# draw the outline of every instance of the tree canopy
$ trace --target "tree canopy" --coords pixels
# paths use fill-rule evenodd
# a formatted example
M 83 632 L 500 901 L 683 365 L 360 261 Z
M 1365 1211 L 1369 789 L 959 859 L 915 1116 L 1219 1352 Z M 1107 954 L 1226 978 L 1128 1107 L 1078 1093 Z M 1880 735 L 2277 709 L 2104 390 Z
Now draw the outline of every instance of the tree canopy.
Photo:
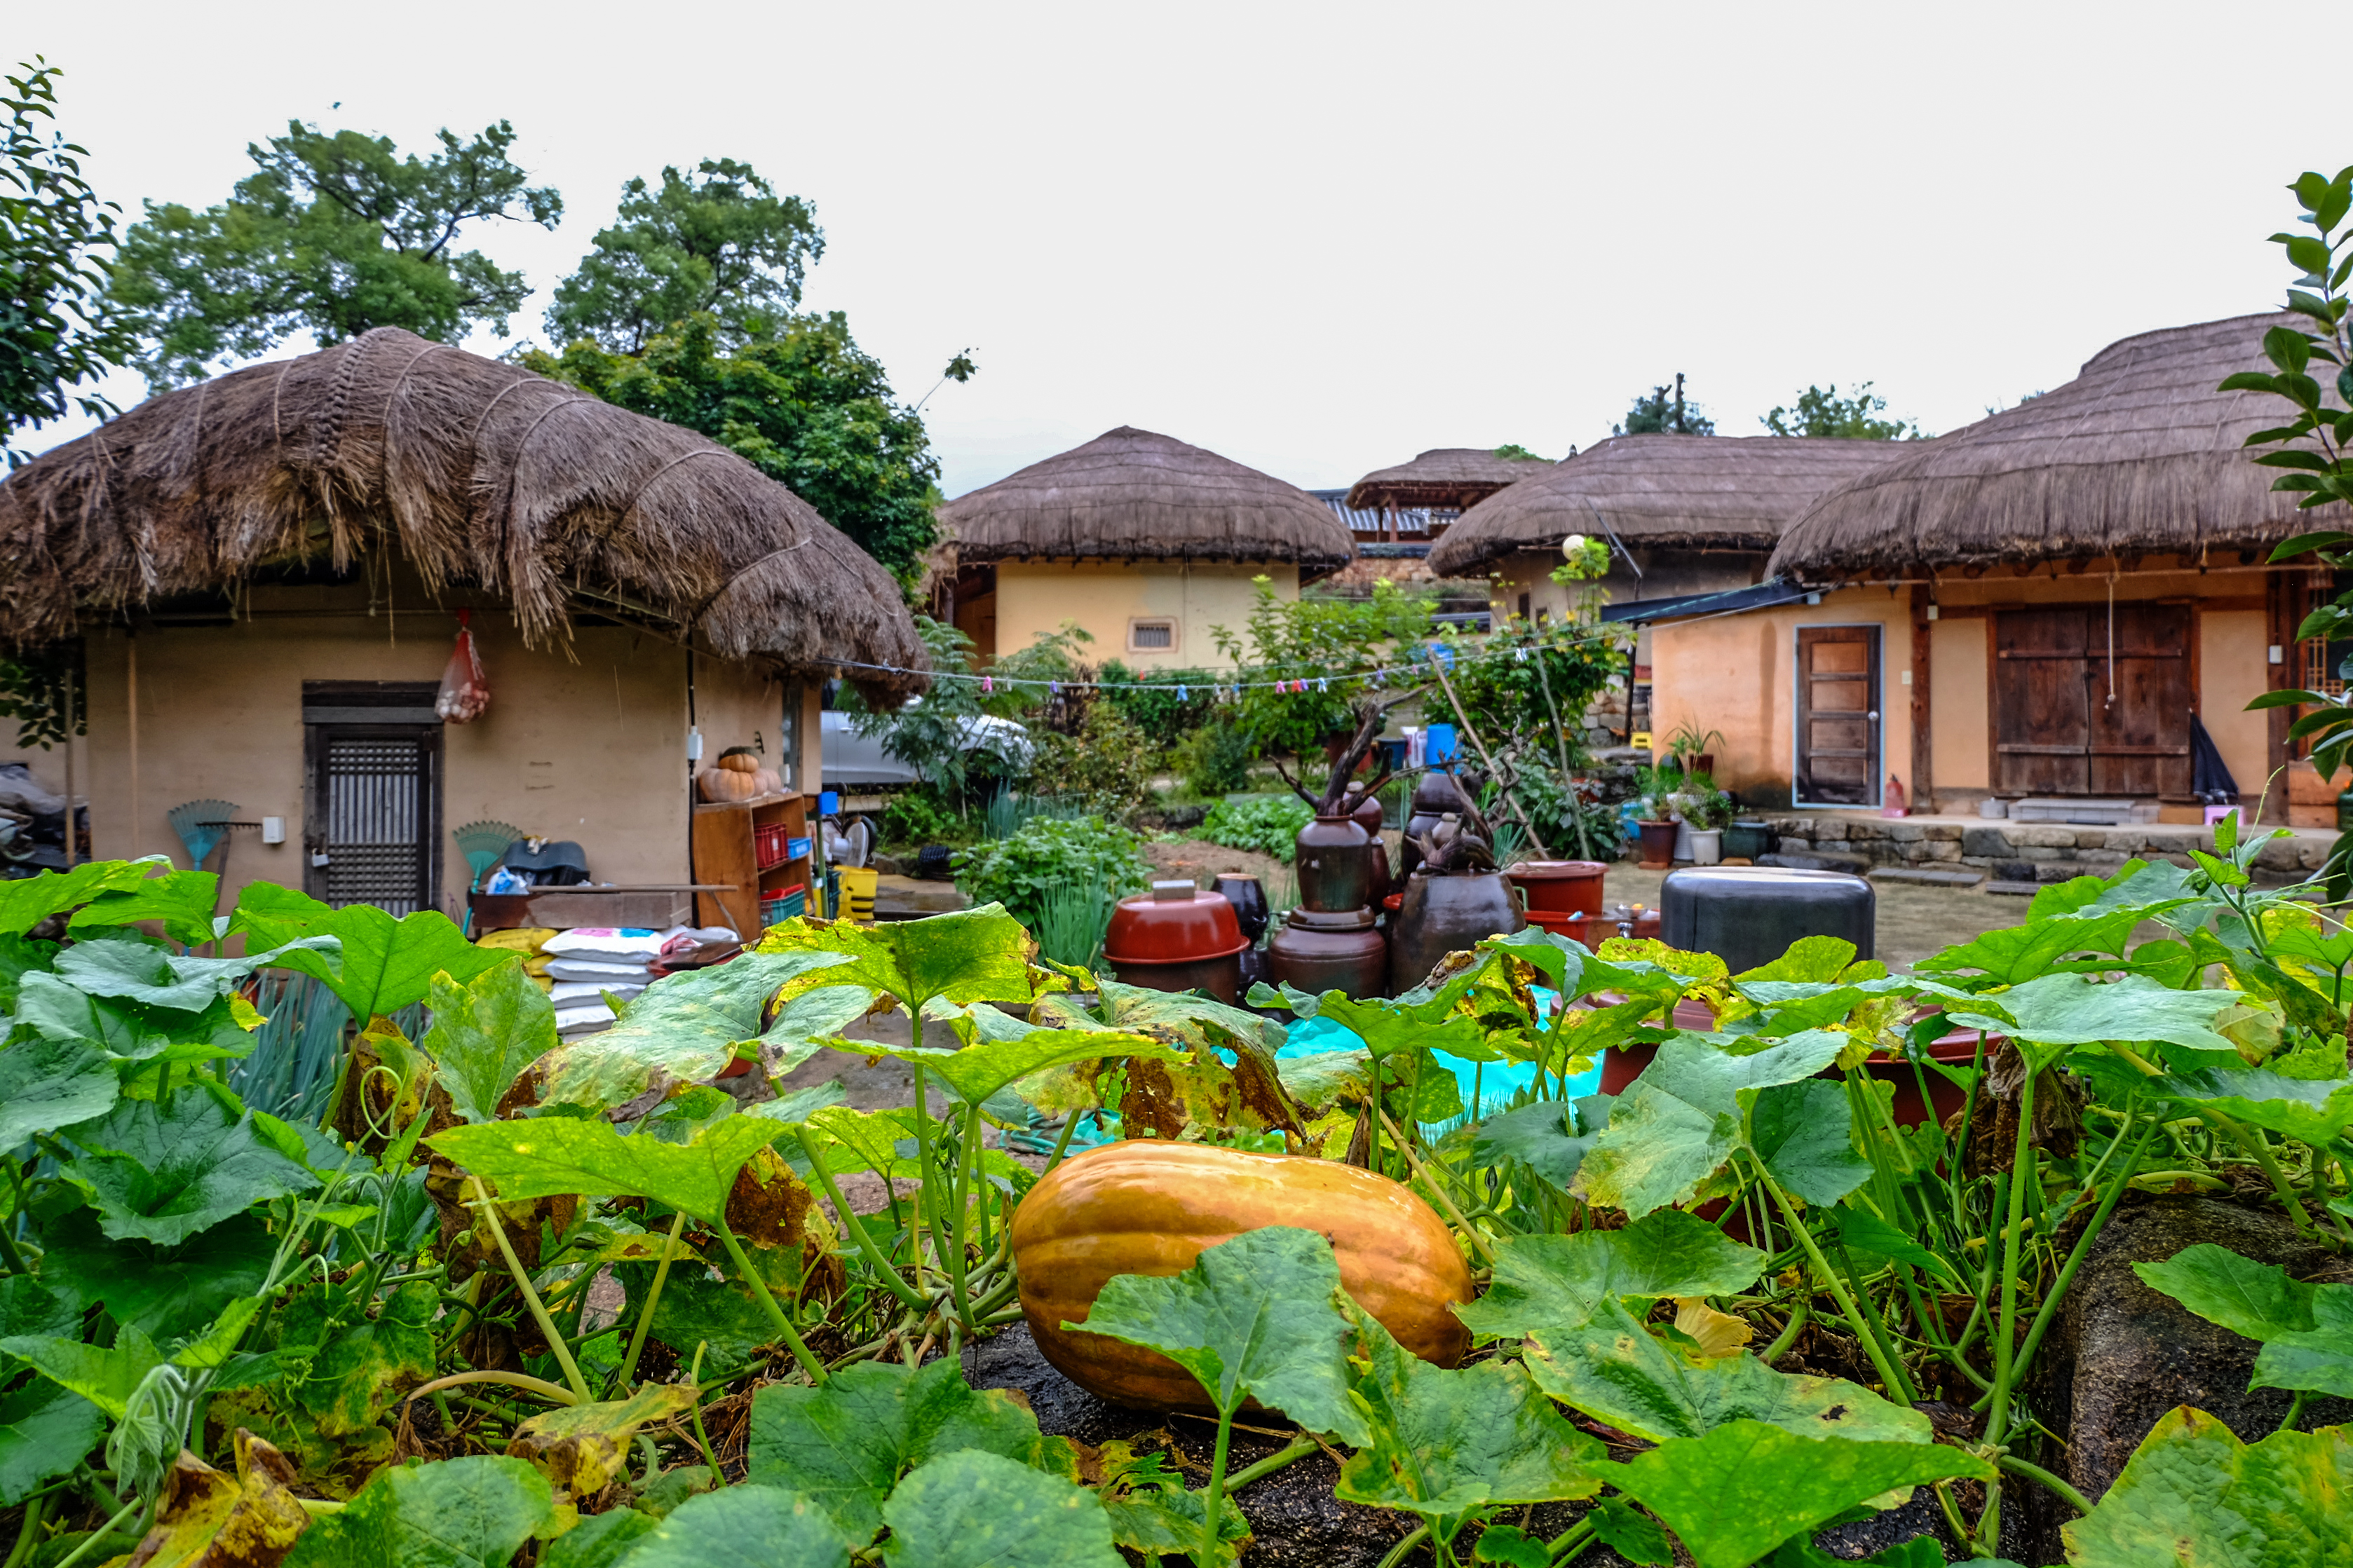
M 533 185 L 509 154 L 516 133 L 503 119 L 466 142 L 444 128 L 431 157 L 402 156 L 389 139 L 290 121 L 286 134 L 247 149 L 257 167 L 224 203 L 202 209 L 148 201 L 143 219 L 126 230 L 115 268 L 114 294 L 149 343 L 138 365 L 158 389 L 202 378 L 225 359 L 256 357 L 305 330 L 326 345 L 386 324 L 449 342 L 483 325 L 501 336 L 530 289 L 522 272 L 503 270 L 480 251 L 457 249 L 459 237 L 483 220 L 506 219 L 555 227 L 563 209 L 554 189 Z
M 699 312 L 649 341 L 638 354 L 618 353 L 583 339 L 558 354 L 527 352 L 523 363 L 539 373 L 570 383 L 623 407 L 701 432 L 726 446 L 797 493 L 903 581 L 912 581 L 934 536 L 933 509 L 938 468 L 921 418 L 897 400 L 881 363 L 857 346 L 840 312 L 795 315 L 776 320 L 769 335 L 723 353 L 725 328 L 716 312 Z
M 85 151 L 55 130 L 57 69 L 38 58 L 5 79 L 5 152 L 0 158 L 0 447 L 6 447 L 11 467 L 22 458 L 12 444 L 16 430 L 76 411 L 99 418 L 115 412 L 103 396 L 71 389 L 126 360 L 134 344 L 107 297 L 108 268 L 97 252 L 114 244 L 116 205 L 100 201 L 79 172 Z
M 1685 403 L 1683 374 L 1678 373 L 1672 384 L 1663 384 L 1636 397 L 1623 421 L 1612 427 L 1612 435 L 1673 433 L 1711 436 L 1715 433 L 1714 422 L 1702 412 L 1698 405 Z
M 1877 417 L 1887 406 L 1885 399 L 1873 393 L 1873 384 L 1865 381 L 1849 396 L 1840 397 L 1835 384 L 1826 387 L 1810 384 L 1794 399 L 1794 406 L 1777 406 L 1759 419 L 1772 435 L 1787 437 L 1891 440 L 1923 438 L 1917 422 Z
M 780 196 L 748 165 L 731 159 L 705 159 L 691 177 L 666 166 L 658 189 L 640 177 L 626 184 L 614 224 L 599 231 L 575 272 L 558 285 L 544 324 L 559 345 L 587 339 L 614 353 L 638 353 L 652 337 L 699 311 L 714 316 L 718 340 L 731 345 L 768 335 L 774 322 L 798 305 L 807 267 L 822 257 L 824 241 L 810 205 L 798 196 Z

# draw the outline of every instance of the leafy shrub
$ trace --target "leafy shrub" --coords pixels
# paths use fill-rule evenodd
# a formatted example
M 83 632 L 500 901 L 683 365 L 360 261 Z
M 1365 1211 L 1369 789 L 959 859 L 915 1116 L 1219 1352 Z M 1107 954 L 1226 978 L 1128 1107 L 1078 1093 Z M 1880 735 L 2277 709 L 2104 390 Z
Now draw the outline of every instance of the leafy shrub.
M 1035 736 L 1037 748 L 1025 782 L 1030 793 L 1080 802 L 1095 814 L 1123 820 L 1149 798 L 1157 752 L 1146 734 L 1109 703 L 1098 700 L 1090 706 L 1077 736 L 1045 731 Z
M 1198 668 L 1133 671 L 1116 658 L 1103 663 L 1098 677 L 1102 684 L 1101 700 L 1113 704 L 1127 720 L 1165 742 L 1197 730 L 1208 721 L 1219 674 Z
M 1198 797 L 1212 799 L 1247 787 L 1252 751 L 1248 736 L 1237 726 L 1220 721 L 1207 724 L 1189 734 L 1174 749 L 1173 761 L 1189 790 Z
M 976 903 L 997 901 L 1034 931 L 1043 920 L 1048 902 L 1058 888 L 1076 882 L 1100 887 L 1118 895 L 1143 889 L 1151 880 L 1151 868 L 1142 857 L 1140 837 L 1124 827 L 1091 816 L 1073 819 L 1032 818 L 1009 837 L 982 843 L 955 856 L 954 866 L 957 886 Z
M 1294 858 L 1296 836 L 1313 819 L 1310 808 L 1299 799 L 1284 796 L 1261 796 L 1237 802 L 1220 802 L 1208 812 L 1198 835 L 1213 843 L 1264 853 L 1287 863 Z
M 918 846 L 932 843 L 961 841 L 970 837 L 969 827 L 958 815 L 944 805 L 933 792 L 918 789 L 902 792 L 887 802 L 880 814 L 879 829 L 882 842 L 895 846 Z

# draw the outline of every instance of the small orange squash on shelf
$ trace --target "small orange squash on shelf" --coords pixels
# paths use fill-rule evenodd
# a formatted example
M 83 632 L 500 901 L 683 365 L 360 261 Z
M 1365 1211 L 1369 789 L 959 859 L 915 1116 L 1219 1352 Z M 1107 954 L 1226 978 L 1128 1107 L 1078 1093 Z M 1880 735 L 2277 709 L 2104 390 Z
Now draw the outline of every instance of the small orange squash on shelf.
M 755 773 L 761 767 L 757 756 L 750 747 L 729 747 L 717 759 L 716 764 L 719 768 L 748 773 Z
M 1115 1340 L 1061 1328 L 1064 1322 L 1083 1323 L 1105 1282 L 1118 1275 L 1174 1276 L 1189 1268 L 1202 1249 L 1267 1226 L 1293 1226 L 1324 1234 L 1333 1246 L 1345 1290 L 1409 1351 L 1442 1367 L 1455 1365 L 1469 1347 L 1470 1333 L 1450 1308 L 1473 1299 L 1472 1275 L 1450 1229 L 1420 1198 L 1389 1178 L 1335 1161 L 1256 1153 L 1155 1139 L 1113 1142 L 1068 1159 L 1023 1197 L 1014 1215 L 1010 1237 L 1022 1309 L 1039 1350 L 1066 1376 L 1099 1396 L 1122 1404 L 1157 1409 L 1212 1410 L 1196 1379 L 1166 1357 Z
M 696 775 L 698 789 L 705 802 L 717 803 L 747 800 L 754 797 L 759 790 L 754 773 L 722 766 L 702 768 Z

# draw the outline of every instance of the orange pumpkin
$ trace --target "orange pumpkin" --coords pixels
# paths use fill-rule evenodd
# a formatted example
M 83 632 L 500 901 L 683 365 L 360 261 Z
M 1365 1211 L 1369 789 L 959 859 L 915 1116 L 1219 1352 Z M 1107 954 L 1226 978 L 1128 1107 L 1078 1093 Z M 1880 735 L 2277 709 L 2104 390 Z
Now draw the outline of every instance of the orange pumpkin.
M 1147 1408 L 1211 1410 L 1199 1384 L 1174 1361 L 1120 1341 L 1063 1329 L 1063 1322 L 1083 1323 L 1104 1283 L 1116 1275 L 1173 1276 L 1187 1269 L 1204 1248 L 1267 1225 L 1315 1230 L 1331 1241 L 1345 1290 L 1408 1349 L 1441 1367 L 1455 1365 L 1469 1347 L 1470 1333 L 1449 1308 L 1473 1299 L 1472 1276 L 1450 1229 L 1424 1202 L 1395 1181 L 1335 1161 L 1249 1152 L 1154 1139 L 1113 1142 L 1069 1159 L 1024 1196 L 1013 1217 L 1011 1241 L 1023 1311 L 1042 1354 L 1073 1382 L 1108 1400 Z
M 732 747 L 723 752 L 717 760 L 716 765 L 720 768 L 749 773 L 758 771 L 760 764 L 756 755 L 749 747 Z
M 696 775 L 698 787 L 704 800 L 712 803 L 729 802 L 751 799 L 759 792 L 754 773 L 717 766 L 702 769 Z
M 758 795 L 765 795 L 781 794 L 783 790 L 781 776 L 776 770 L 761 767 L 754 773 Z

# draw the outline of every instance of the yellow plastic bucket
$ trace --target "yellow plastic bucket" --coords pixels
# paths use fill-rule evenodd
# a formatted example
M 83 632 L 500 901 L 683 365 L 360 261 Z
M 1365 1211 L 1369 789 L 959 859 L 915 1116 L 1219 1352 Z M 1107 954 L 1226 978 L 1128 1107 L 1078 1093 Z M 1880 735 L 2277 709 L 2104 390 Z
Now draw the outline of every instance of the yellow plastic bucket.
M 839 868 L 838 871 L 841 897 L 840 918 L 870 923 L 874 918 L 874 904 L 878 883 L 878 871 L 871 868 Z

